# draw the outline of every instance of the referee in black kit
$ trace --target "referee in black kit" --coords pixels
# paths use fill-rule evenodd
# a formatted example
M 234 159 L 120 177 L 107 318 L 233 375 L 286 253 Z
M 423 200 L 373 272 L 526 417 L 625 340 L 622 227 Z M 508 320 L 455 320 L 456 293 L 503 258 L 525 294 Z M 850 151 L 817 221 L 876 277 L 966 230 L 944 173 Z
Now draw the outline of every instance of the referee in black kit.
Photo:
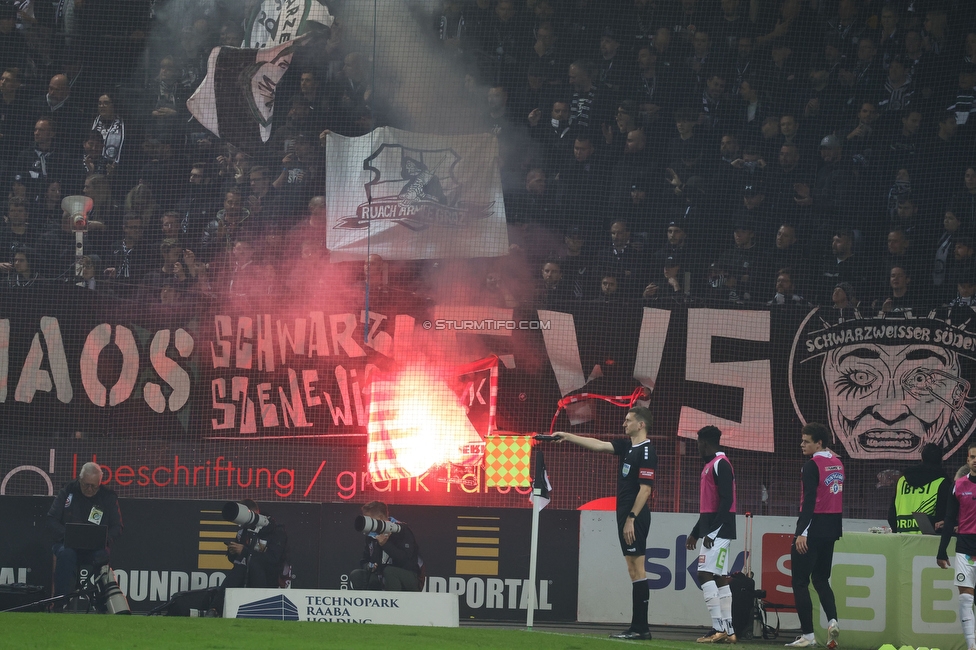
M 657 453 L 647 436 L 652 420 L 651 412 L 645 407 L 636 407 L 629 410 L 623 423 L 624 430 L 629 438 L 617 438 L 610 442 L 558 431 L 553 435 L 557 441 L 568 441 L 593 451 L 613 454 L 620 457 L 620 465 L 617 477 L 617 515 L 618 535 L 632 584 L 633 610 L 630 627 L 622 633 L 609 635 L 613 638 L 650 640 L 651 636 L 647 622 L 649 593 L 645 570 L 646 541 L 650 524 L 649 500 L 652 493 L 654 476 L 657 465 Z

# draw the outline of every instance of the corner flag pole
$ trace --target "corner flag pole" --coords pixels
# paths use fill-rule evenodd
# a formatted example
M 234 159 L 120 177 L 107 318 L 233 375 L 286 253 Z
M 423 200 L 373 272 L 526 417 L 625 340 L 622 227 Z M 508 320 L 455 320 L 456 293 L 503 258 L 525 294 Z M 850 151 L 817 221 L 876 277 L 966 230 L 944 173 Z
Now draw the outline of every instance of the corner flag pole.
M 534 611 L 538 603 L 537 580 L 538 530 L 541 510 L 550 502 L 552 488 L 548 476 L 542 451 L 537 449 L 535 472 L 532 488 L 532 494 L 530 498 L 532 505 L 531 545 L 530 552 L 529 581 L 527 603 L 527 628 L 532 629 L 534 622 Z
M 534 622 L 534 611 L 537 605 L 537 588 L 536 584 L 537 566 L 538 536 L 539 520 L 540 508 L 538 499 L 541 495 L 541 488 L 533 487 L 532 506 L 531 542 L 530 552 L 529 575 L 529 589 L 527 603 L 527 628 L 532 629 Z

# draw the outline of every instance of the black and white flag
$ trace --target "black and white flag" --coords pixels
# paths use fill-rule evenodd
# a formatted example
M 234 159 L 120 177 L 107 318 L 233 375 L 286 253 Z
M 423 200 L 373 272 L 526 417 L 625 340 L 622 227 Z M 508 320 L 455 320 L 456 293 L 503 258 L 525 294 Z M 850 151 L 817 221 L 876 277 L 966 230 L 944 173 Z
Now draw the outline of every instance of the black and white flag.
M 214 48 L 209 57 L 206 77 L 187 102 L 187 108 L 200 124 L 225 141 L 247 152 L 259 146 L 270 139 L 276 86 L 290 65 L 296 43 L 289 42 L 270 49 L 247 49 L 227 47 Z
M 552 488 L 546 468 L 544 457 L 543 453 L 541 449 L 536 449 L 536 462 L 533 483 L 533 491 L 532 501 L 535 507 L 539 510 L 544 509 L 550 501 Z
M 327 167 L 328 243 L 332 261 L 364 259 L 369 252 L 398 260 L 445 258 L 494 257 L 507 255 L 509 246 L 498 162 L 497 139 L 492 134 L 442 135 L 414 133 L 383 126 L 362 137 L 349 138 L 332 133 L 327 138 Z
M 209 56 L 206 77 L 187 102 L 188 109 L 200 124 L 225 141 L 244 151 L 253 151 L 270 139 L 277 85 L 290 66 L 296 47 L 314 34 L 327 30 L 335 22 L 327 6 L 319 0 L 265 0 L 256 5 L 247 25 L 247 36 L 243 48 L 215 47 Z
M 296 39 L 314 28 L 332 27 L 334 19 L 325 3 L 320 0 L 263 0 L 256 4 L 246 23 L 245 47 L 260 49 L 275 47 Z

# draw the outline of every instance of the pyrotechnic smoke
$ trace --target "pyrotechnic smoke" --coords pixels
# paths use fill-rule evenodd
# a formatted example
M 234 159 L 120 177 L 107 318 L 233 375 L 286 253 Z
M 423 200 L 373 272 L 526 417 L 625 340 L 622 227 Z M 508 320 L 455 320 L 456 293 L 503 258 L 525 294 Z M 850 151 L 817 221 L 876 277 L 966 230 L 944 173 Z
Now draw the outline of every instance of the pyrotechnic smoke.
M 413 131 L 450 134 L 483 132 L 486 88 L 465 88 L 466 69 L 442 53 L 429 32 L 432 14 L 440 3 L 434 1 L 405 3 L 357 0 L 333 7 L 346 53 L 355 51 L 365 57 L 375 96 L 389 106 L 393 125 Z M 273 288 L 269 294 L 254 296 L 220 296 L 219 301 L 228 311 L 279 314 L 284 318 L 304 317 L 311 309 L 328 313 L 356 313 L 383 308 L 374 300 L 366 304 L 366 277 L 362 262 L 328 263 L 328 253 L 322 245 L 327 238 L 327 227 L 305 222 L 278 236 L 261 234 L 256 244 L 253 273 L 263 275 Z M 523 228 L 512 237 L 525 248 L 505 258 L 414 262 L 389 262 L 389 284 L 404 292 L 405 303 L 451 306 L 488 304 L 504 309 L 514 307 L 514 317 L 536 317 L 524 307 L 531 303 L 534 284 L 540 271 L 525 260 L 545 257 L 562 245 L 561 236 L 536 230 L 528 237 Z M 435 366 L 443 372 L 497 350 L 499 340 L 452 332 L 427 332 L 418 327 L 408 345 L 397 345 L 403 358 L 395 359 L 399 367 Z M 179 3 L 168 3 L 166 12 L 160 15 L 161 31 L 155 35 L 158 52 L 178 52 L 180 33 L 193 28 L 193 16 L 208 13 L 211 30 L 218 31 L 227 17 L 208 4 L 209 11 L 180 12 L 172 9 Z M 544 357 L 534 341 L 516 336 L 504 340 L 520 367 L 532 366 Z M 491 290 L 489 275 L 496 275 L 510 292 L 513 304 L 499 304 L 498 293 Z M 274 119 L 284 121 L 284 111 L 279 107 Z M 356 333 L 360 343 L 367 339 L 366 330 Z M 159 44 L 164 35 L 173 41 Z
M 435 48 L 432 38 L 422 29 L 421 19 L 430 24 L 429 16 L 438 3 L 373 2 L 366 0 L 346 4 L 339 15 L 343 28 L 361 52 L 369 58 L 374 75 L 374 86 L 378 95 L 387 97 L 395 112 L 397 120 L 413 131 L 435 133 L 469 133 L 481 131 L 480 112 L 485 105 L 464 92 L 464 72 Z

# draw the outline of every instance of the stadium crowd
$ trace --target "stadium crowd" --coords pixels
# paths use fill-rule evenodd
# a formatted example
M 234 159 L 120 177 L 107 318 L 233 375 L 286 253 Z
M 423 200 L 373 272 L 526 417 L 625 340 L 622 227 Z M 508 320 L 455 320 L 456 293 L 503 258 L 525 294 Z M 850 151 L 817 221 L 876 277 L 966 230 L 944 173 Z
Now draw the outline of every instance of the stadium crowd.
M 678 302 L 892 312 L 976 303 L 976 12 L 962 0 L 442 0 L 439 11 L 422 18 L 429 42 L 461 71 L 458 92 L 481 110 L 476 129 L 496 134 L 513 264 L 478 259 L 470 270 L 478 300 L 495 306 L 584 310 L 593 305 Z M 309 290 L 327 259 L 324 151 L 327 132 L 357 137 L 380 125 L 411 127 L 383 87 L 372 83 L 375 62 L 344 33 L 342 2 L 332 9 L 339 19 L 321 48 L 298 53 L 277 94 L 275 129 L 263 152 L 250 156 L 221 141 L 189 116 L 185 101 L 204 77 L 211 47 L 241 45 L 252 2 L 170 0 L 41 2 L 0 3 L 0 188 L 8 197 L 0 233 L 1 267 L 11 288 L 54 282 L 76 284 L 141 304 L 190 305 L 229 297 L 251 307 Z M 376 300 L 436 297 L 444 276 L 456 277 L 457 265 L 438 262 L 390 263 L 374 258 L 361 278 L 377 285 Z M 81 193 L 93 200 L 82 264 L 75 265 L 75 236 L 61 209 L 61 198 Z

